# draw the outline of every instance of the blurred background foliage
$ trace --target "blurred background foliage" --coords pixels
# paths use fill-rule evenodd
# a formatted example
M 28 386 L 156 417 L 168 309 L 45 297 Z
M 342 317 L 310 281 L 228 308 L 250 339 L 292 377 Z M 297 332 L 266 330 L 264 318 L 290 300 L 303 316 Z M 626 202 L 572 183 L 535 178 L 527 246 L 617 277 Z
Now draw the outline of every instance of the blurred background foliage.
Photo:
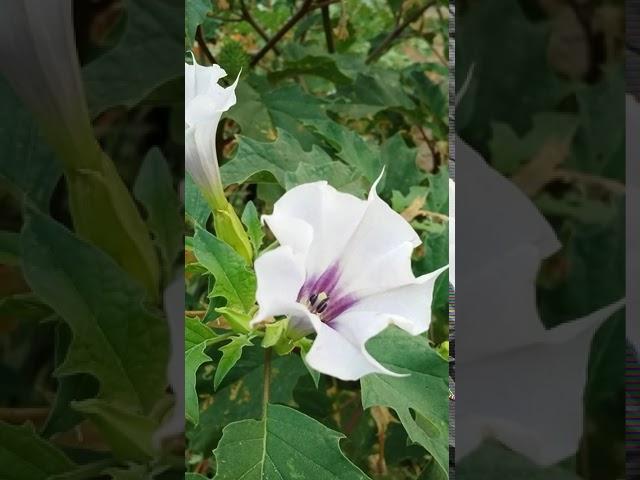
M 474 66 L 468 89 L 456 110 L 456 131 L 494 167 L 529 195 L 554 228 L 564 247 L 544 263 L 538 277 L 538 305 L 543 323 L 549 328 L 585 315 L 625 296 L 625 232 L 624 33 L 624 1 L 584 0 L 486 1 L 462 0 L 456 3 L 456 86 L 461 86 Z M 585 478 L 614 479 L 624 477 L 624 314 L 623 310 L 611 318 L 599 329 L 592 345 L 584 400 L 586 408 L 585 433 L 577 457 L 567 460 L 567 467 Z M 567 470 L 541 472 L 522 459 L 522 475 L 541 475 L 545 478 L 566 478 Z M 496 455 L 494 446 L 488 446 L 489 455 Z M 463 476 L 476 469 L 470 464 Z
M 414 252 L 414 271 L 418 276 L 448 263 L 448 2 L 420 0 L 296 0 L 186 0 L 185 47 L 202 64 L 219 63 L 229 75 L 221 82 L 229 84 L 240 74 L 236 103 L 223 118 L 216 139 L 228 196 L 240 213 L 250 200 L 261 214 L 268 213 L 285 190 L 302 183 L 323 180 L 362 199 L 385 167 L 385 175 L 378 189 L 382 197 L 420 232 L 424 244 Z M 339 381 L 322 375 L 317 389 L 297 354 L 275 359 L 270 402 L 295 405 L 298 410 L 347 436 L 340 445 L 350 460 L 373 478 L 414 479 L 446 478 L 449 473 L 434 467 L 432 457 L 420 446 L 411 444 L 394 411 L 384 406 L 363 410 L 359 383 Z M 205 351 L 213 360 L 198 370 L 197 387 L 201 411 L 198 425 L 188 424 L 188 470 L 208 476 L 215 472 L 215 459 L 212 455 L 224 426 L 233 421 L 259 417 L 262 382 L 262 350 L 258 347 L 245 348 L 238 363 L 214 393 L 212 378 L 222 353 L 213 347 Z M 216 301 L 206 298 L 210 287 L 187 247 L 187 314 L 198 317 L 212 326 L 220 326 Z M 442 356 L 448 358 L 448 286 L 446 274 L 441 276 L 436 289 L 432 327 L 424 341 L 425 348 L 437 347 Z M 187 178 L 186 199 L 187 229 L 203 220 L 194 187 Z M 447 412 L 443 410 L 437 422 L 448 424 Z M 445 433 L 440 449 L 447 450 Z M 265 246 L 275 240 L 268 234 Z M 446 369 L 441 381 L 447 384 Z M 437 403 L 446 405 L 444 396 Z
M 151 431 L 136 409 L 123 399 L 104 422 L 94 421 L 74 407 L 75 402 L 96 397 L 99 379 L 118 369 L 117 361 L 100 363 L 107 337 L 111 340 L 109 357 L 144 351 L 151 338 L 153 352 L 167 352 L 168 335 L 158 336 L 145 326 L 145 335 L 121 335 L 150 320 L 164 329 L 160 304 L 149 305 L 139 294 L 138 287 L 98 249 L 74 236 L 66 187 L 59 160 L 41 135 L 37 120 L 14 93 L 4 78 L 0 78 L 0 97 L 3 106 L 0 118 L 0 295 L 0 424 L 2 428 L 1 460 L 3 476 L 28 480 L 58 473 L 64 478 L 174 478 L 182 473 L 182 438 L 172 436 L 159 456 L 139 455 L 139 447 L 151 444 Z M 147 2 L 139 0 L 82 0 L 73 3 L 75 37 L 94 134 L 135 199 L 149 227 L 160 258 L 163 289 L 178 270 L 182 271 L 182 216 L 178 191 L 184 177 L 183 117 L 184 113 L 183 67 L 181 61 L 184 6 L 181 1 L 163 0 L 150 9 Z M 166 364 L 152 354 L 136 363 L 145 370 L 131 375 L 131 384 L 144 384 L 146 378 L 160 379 L 154 388 L 158 393 L 154 422 L 170 410 L 173 400 L 165 394 Z M 96 357 L 80 362 L 83 373 L 56 377 L 56 369 L 71 355 L 69 323 L 88 325 L 75 333 L 76 342 Z M 39 245 L 31 245 L 28 256 L 23 255 L 24 213 L 30 201 L 39 209 Z M 51 295 L 46 299 L 33 292 L 24 275 L 30 266 L 43 281 Z M 120 384 L 111 390 L 103 385 L 99 394 L 118 399 L 127 389 Z M 49 255 L 57 260 L 56 270 L 32 266 Z M 78 315 L 63 319 L 53 310 L 64 304 Z

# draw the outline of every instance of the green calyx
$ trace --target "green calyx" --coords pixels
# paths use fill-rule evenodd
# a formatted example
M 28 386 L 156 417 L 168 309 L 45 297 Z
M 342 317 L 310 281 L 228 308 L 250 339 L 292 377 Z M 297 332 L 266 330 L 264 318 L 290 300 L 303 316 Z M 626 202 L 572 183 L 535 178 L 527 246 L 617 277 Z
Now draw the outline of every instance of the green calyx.
M 238 216 L 230 203 L 225 198 L 224 202 L 210 202 L 212 208 L 216 235 L 222 240 L 229 245 L 239 254 L 244 258 L 247 264 L 251 264 L 253 257 L 253 252 L 249 238 Z

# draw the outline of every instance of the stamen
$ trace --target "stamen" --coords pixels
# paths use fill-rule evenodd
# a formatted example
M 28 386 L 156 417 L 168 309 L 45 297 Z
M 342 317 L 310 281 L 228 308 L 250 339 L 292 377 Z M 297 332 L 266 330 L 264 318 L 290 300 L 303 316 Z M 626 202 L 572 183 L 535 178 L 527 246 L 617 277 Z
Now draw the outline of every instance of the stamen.
M 316 312 L 319 314 L 321 314 L 325 312 L 328 307 L 328 302 L 329 298 L 327 297 L 320 301 L 316 308 Z
M 306 302 L 311 312 L 320 315 L 328 309 L 329 305 L 329 297 L 327 293 L 323 291 L 311 294 Z
M 313 308 L 318 297 L 318 294 L 313 293 L 309 298 L 309 305 Z

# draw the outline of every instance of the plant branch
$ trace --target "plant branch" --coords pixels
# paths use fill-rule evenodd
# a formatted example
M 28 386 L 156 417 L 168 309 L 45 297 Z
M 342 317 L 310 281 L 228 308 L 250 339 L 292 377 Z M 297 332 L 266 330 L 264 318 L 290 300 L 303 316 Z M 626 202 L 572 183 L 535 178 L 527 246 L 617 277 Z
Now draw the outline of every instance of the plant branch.
M 267 412 L 267 408 L 269 401 L 270 393 L 271 371 L 271 348 L 267 348 L 265 351 L 264 362 L 263 389 L 263 419 L 266 419 Z
M 280 29 L 252 59 L 250 63 L 251 66 L 255 66 L 271 49 L 273 49 L 278 42 L 283 36 L 310 11 L 312 4 L 312 0 L 305 0 L 300 8 Z
M 209 61 L 209 62 L 213 64 L 218 64 L 215 58 L 209 49 L 204 38 L 201 25 L 198 25 L 195 38 L 200 48 Z
M 404 31 L 408 26 L 419 18 L 425 11 L 436 3 L 435 1 L 431 1 L 408 17 L 392 31 L 387 36 L 368 56 L 366 62 L 368 64 L 378 59 Z
M 329 6 L 322 6 L 322 13 L 323 25 L 326 41 L 328 53 L 334 53 L 335 51 L 331 21 L 330 16 Z
M 265 31 L 257 22 L 253 17 L 250 12 L 245 3 L 244 0 L 240 0 L 240 4 L 242 15 L 242 19 L 249 23 L 254 30 L 267 42 L 269 41 L 269 37 Z M 275 45 L 273 49 L 276 54 L 280 55 L 281 52 L 279 50 Z

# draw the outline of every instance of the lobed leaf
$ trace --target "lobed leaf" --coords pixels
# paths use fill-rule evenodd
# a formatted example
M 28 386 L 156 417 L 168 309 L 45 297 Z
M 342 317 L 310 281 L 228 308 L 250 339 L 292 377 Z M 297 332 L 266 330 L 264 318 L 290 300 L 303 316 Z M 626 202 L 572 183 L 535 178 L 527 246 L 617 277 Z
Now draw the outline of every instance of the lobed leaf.
M 42 480 L 58 474 L 62 474 L 73 469 L 75 465 L 59 448 L 41 438 L 30 425 L 14 426 L 0 421 L 0 464 L 2 468 L 1 476 L 3 480 Z
M 215 332 L 196 318 L 186 317 L 185 320 L 185 418 L 196 425 L 199 421 L 199 410 L 198 397 L 196 389 L 196 375 L 200 366 L 211 359 L 204 351 L 209 340 L 216 338 Z
M 426 338 L 422 336 L 413 336 L 393 326 L 368 342 L 367 348 L 375 358 L 393 371 L 411 374 L 402 378 L 379 374 L 367 375 L 361 379 L 362 403 L 364 409 L 378 405 L 393 408 L 412 441 L 419 444 L 429 452 L 437 464 L 441 474 L 448 475 L 449 462 L 448 439 L 449 412 L 448 403 L 448 363 L 429 346 Z
M 213 289 L 209 294 L 210 298 L 221 297 L 227 300 L 227 307 L 237 307 L 244 312 L 249 312 L 255 303 L 256 280 L 255 273 L 247 267 L 246 262 L 229 246 L 204 229 L 197 227 L 193 245 L 195 255 L 198 260 L 216 279 Z
M 239 478 L 261 480 L 292 478 L 303 478 L 311 480 L 341 480 L 356 479 L 360 480 L 368 478 L 365 474 L 348 460 L 340 450 L 339 442 L 343 435 L 328 428 L 309 417 L 289 407 L 278 405 L 268 405 L 263 420 L 245 420 L 228 425 L 224 430 L 222 439 L 214 452 L 217 464 L 216 480 L 234 480 Z

